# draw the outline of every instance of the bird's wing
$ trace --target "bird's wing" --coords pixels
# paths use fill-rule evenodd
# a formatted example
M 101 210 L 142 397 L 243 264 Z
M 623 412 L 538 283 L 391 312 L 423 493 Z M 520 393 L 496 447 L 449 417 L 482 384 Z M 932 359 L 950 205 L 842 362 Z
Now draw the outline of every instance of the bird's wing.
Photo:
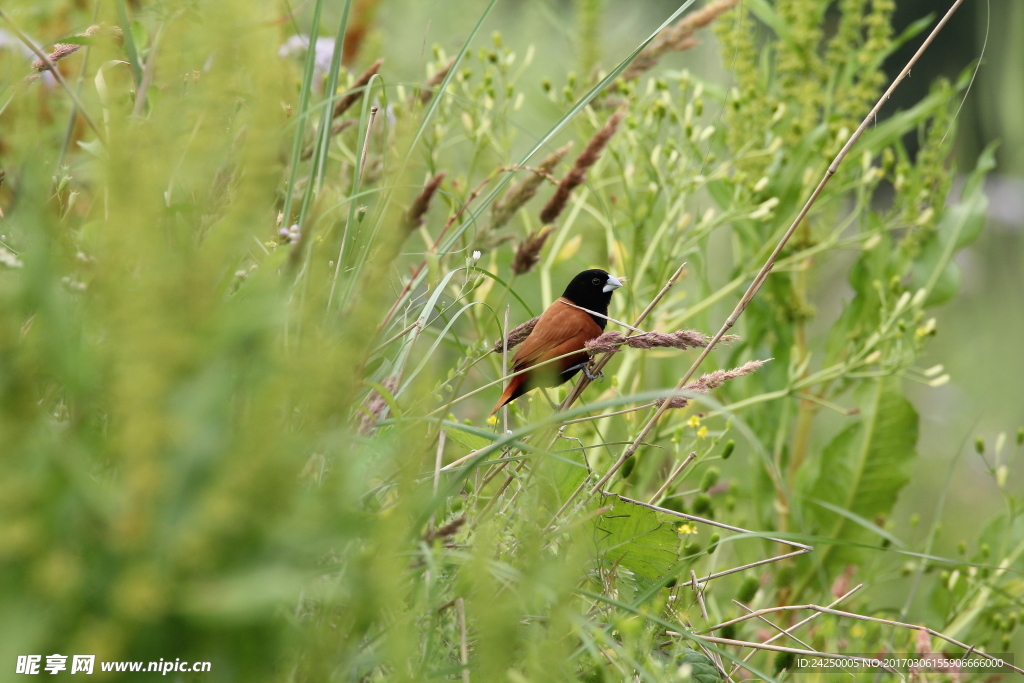
M 536 326 L 524 342 L 517 349 L 512 361 L 513 371 L 518 371 L 564 354 L 582 350 L 585 342 L 600 335 L 602 330 L 588 313 L 564 303 L 561 299 L 551 304 L 541 317 Z

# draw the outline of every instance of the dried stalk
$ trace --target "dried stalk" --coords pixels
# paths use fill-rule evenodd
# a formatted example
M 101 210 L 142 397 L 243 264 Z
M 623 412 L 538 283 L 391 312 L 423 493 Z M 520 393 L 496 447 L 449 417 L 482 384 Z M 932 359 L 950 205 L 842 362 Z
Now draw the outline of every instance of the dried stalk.
M 810 610 L 820 613 L 860 620 L 918 631 L 923 631 L 950 644 L 975 653 L 981 657 L 994 661 L 998 658 L 976 649 L 976 646 L 970 646 L 931 628 L 877 617 L 871 617 L 859 614 L 811 604 L 802 605 L 785 605 L 757 610 L 709 628 L 706 632 L 710 632 L 762 615 L 786 611 Z M 1003 662 L 1008 666 L 1018 672 L 1024 675 L 1024 670 L 1013 665 Z
M 832 608 L 844 601 L 849 597 L 862 588 L 864 584 L 860 584 L 833 601 L 828 607 Z M 821 615 L 818 611 L 791 626 L 790 631 L 794 630 L 808 623 Z M 754 649 L 745 656 L 741 662 L 736 662 L 730 672 L 730 676 L 736 672 L 740 667 L 742 663 L 748 661 L 755 653 Z M 778 634 L 764 641 L 765 644 L 769 644 L 782 637 L 783 634 Z

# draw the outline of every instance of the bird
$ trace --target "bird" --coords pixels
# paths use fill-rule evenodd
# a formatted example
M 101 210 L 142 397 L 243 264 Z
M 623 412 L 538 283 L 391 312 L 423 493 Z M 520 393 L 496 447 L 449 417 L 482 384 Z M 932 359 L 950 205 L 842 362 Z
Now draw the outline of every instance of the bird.
M 561 296 L 546 309 L 529 335 L 517 349 L 512 359 L 512 372 L 517 373 L 559 356 L 571 354 L 537 369 L 513 376 L 490 415 L 493 415 L 503 406 L 534 388 L 557 386 L 571 379 L 581 370 L 591 379 L 595 379 L 586 368 L 590 357 L 584 349 L 584 343 L 602 335 L 606 325 L 608 310 L 612 292 L 622 286 L 624 278 L 618 278 L 601 269 L 588 269 L 574 276 Z M 589 313 L 582 308 L 600 315 Z

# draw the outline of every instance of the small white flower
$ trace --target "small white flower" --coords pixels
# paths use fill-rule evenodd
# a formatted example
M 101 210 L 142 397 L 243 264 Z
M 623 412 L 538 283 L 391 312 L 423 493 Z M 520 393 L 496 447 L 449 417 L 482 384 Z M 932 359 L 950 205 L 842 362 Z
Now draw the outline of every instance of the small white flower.
M 475 249 L 472 253 L 472 259 L 475 263 L 477 261 L 481 258 L 482 255 L 481 251 Z

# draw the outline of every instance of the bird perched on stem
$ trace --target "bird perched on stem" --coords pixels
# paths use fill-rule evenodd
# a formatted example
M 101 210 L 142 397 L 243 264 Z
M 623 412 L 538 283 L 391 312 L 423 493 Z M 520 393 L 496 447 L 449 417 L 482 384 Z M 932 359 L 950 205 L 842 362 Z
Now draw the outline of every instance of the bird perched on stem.
M 491 414 L 533 388 L 557 386 L 569 380 L 582 370 L 591 378 L 586 368 L 590 358 L 584 347 L 585 343 L 601 335 L 607 323 L 607 319 L 580 309 L 583 308 L 606 317 L 612 293 L 623 284 L 621 280 L 600 269 L 590 269 L 577 274 L 566 288 L 563 294 L 545 310 L 528 336 L 517 349 L 512 360 L 512 373 L 529 370 L 512 377 Z M 529 369 L 554 358 L 559 359 L 533 370 Z

